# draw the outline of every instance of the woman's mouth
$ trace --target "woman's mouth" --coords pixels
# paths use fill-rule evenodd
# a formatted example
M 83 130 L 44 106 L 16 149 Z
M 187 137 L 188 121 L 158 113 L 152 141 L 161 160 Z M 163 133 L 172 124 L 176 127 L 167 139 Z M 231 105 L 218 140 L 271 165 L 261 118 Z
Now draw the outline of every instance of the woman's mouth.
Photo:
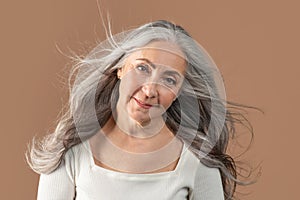
M 133 98 L 139 106 L 145 109 L 149 109 L 153 106 L 150 104 L 144 103 L 140 101 L 134 97 Z

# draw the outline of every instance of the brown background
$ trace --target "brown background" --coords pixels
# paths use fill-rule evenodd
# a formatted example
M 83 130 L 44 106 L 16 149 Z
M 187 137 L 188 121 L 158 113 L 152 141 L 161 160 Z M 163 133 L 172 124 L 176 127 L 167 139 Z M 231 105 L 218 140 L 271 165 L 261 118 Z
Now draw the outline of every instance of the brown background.
M 251 194 L 241 198 L 246 200 L 281 199 L 299 199 L 300 160 L 298 155 L 299 133 L 299 107 L 300 97 L 299 88 L 300 64 L 299 60 L 300 32 L 299 22 L 300 16 L 299 8 L 300 4 L 295 1 L 257 0 L 239 1 L 241 0 L 213 1 L 204 0 L 196 1 L 153 0 L 149 1 L 130 0 L 126 1 L 102 0 L 102 13 L 109 11 L 114 33 L 154 20 L 161 19 L 171 20 L 185 27 L 193 36 L 213 57 L 224 77 L 228 100 L 255 106 L 265 110 L 265 115 L 251 110 L 249 117 L 254 127 L 255 141 L 248 154 L 251 162 L 256 163 L 262 161 L 263 172 L 258 182 L 246 190 Z M 62 84 L 62 77 L 66 77 L 68 59 L 57 51 L 56 45 L 70 56 L 69 48 L 80 54 L 92 48 L 97 39 L 104 39 L 104 32 L 101 25 L 96 0 L 29 0 L 25 1 L 1 1 L 0 6 L 1 35 L 0 40 L 1 48 L 1 105 L 1 134 L 2 138 L 0 147 L 1 157 L 1 199 L 35 199 L 38 182 L 38 175 L 32 172 L 25 163 L 24 154 L 27 142 L 35 135 L 42 135 L 54 127 L 56 117 L 68 95 L 67 87 Z

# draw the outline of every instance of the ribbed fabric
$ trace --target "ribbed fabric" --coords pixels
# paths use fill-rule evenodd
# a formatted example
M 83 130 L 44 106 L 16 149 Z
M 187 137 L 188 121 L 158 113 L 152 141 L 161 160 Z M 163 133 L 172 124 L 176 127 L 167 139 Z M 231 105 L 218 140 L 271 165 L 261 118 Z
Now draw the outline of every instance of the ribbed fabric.
M 73 147 L 66 153 L 64 162 L 53 173 L 46 175 L 41 173 L 38 188 L 38 200 L 133 200 L 224 200 L 220 174 L 218 169 L 205 167 L 199 160 L 199 159 L 184 146 L 179 160 L 175 170 L 166 172 L 147 174 L 132 174 L 114 171 L 95 165 L 91 152 L 89 143 L 86 141 Z

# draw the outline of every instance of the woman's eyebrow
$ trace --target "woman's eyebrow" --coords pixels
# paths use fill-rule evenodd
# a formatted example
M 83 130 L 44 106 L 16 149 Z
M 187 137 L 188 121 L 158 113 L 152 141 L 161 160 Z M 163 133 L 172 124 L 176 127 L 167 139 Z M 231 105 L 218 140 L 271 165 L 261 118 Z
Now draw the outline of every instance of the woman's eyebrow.
M 172 71 L 170 70 L 166 71 L 165 70 L 164 74 L 171 75 L 177 75 L 178 77 L 182 77 L 182 75 L 180 75 L 177 71 L 173 71 L 172 69 Z
M 174 70 L 168 70 L 164 72 L 165 74 L 170 75 L 176 75 L 180 77 L 182 77 L 182 75 L 179 75 L 181 74 Z M 141 60 L 147 62 L 151 67 L 155 69 L 156 68 L 155 64 L 150 61 L 149 59 L 145 58 L 138 58 L 135 60 Z
M 138 58 L 135 60 L 141 60 L 147 62 L 151 67 L 155 69 L 156 67 L 154 63 L 153 63 L 149 60 L 145 58 Z

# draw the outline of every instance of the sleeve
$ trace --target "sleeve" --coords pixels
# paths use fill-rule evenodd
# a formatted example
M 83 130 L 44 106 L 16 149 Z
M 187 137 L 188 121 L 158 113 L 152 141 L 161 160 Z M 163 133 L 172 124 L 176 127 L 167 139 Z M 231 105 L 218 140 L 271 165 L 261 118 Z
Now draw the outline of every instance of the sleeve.
M 191 200 L 224 200 L 224 195 L 221 177 L 219 170 L 216 168 L 210 168 L 200 164 L 195 177 L 194 188 L 191 195 Z
M 55 170 L 49 174 L 41 174 L 39 180 L 38 191 L 37 196 L 37 200 L 73 200 L 75 196 L 75 192 L 74 169 L 74 158 L 73 154 L 72 149 L 69 149 L 65 155 L 64 160 L 64 162 L 61 162 L 60 166 Z

